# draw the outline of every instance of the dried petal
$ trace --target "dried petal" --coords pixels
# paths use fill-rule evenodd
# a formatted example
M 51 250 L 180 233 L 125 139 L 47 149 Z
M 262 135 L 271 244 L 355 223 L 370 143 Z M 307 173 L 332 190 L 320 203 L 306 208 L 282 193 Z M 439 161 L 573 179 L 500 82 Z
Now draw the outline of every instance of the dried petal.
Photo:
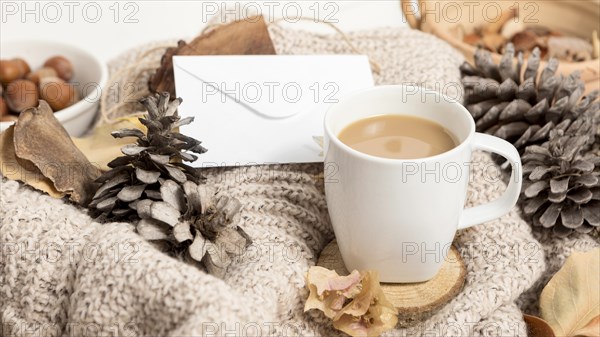
M 354 297 L 360 292 L 361 286 L 360 282 L 362 277 L 357 270 L 353 271 L 349 276 L 340 276 L 334 271 L 318 266 L 314 266 L 309 269 L 306 280 L 306 284 L 310 292 L 304 308 L 305 312 L 311 309 L 317 309 L 323 312 L 329 318 L 334 318 L 342 308 L 346 299 Z

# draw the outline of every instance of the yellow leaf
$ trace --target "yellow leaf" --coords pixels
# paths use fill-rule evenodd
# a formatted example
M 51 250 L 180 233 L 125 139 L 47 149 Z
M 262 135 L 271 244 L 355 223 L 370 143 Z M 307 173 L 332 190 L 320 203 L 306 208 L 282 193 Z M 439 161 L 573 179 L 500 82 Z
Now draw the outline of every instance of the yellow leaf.
M 600 248 L 596 248 L 587 252 L 574 252 L 566 261 L 562 268 L 556 273 L 543 290 L 540 299 L 541 316 L 552 328 L 557 336 L 598 336 L 600 308 Z
M 90 162 L 103 170 L 109 170 L 108 163 L 117 157 L 122 155 L 121 148 L 125 145 L 135 143 L 136 137 L 116 138 L 112 137 L 111 132 L 123 129 L 136 128 L 145 132 L 146 128 L 139 122 L 138 117 L 128 117 L 120 119 L 114 123 L 102 125 L 95 128 L 90 136 L 82 138 L 73 138 L 73 142 L 86 156 Z

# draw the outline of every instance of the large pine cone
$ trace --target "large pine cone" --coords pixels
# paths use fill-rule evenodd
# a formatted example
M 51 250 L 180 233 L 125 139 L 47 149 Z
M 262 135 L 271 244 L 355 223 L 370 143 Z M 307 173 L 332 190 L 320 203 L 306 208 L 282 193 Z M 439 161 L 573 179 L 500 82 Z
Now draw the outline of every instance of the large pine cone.
M 465 88 L 465 104 L 476 122 L 477 131 L 495 135 L 512 143 L 522 155 L 526 146 L 534 144 L 540 145 L 548 140 L 550 131 L 558 126 L 564 130 L 575 120 L 583 115 L 592 116 L 592 124 L 587 125 L 592 133 L 596 132 L 599 122 L 600 102 L 597 101 L 598 90 L 584 97 L 585 86 L 578 72 L 565 77 L 556 74 L 559 60 L 551 59 L 539 75 L 540 50 L 536 48 L 530 56 L 525 67 L 522 53 L 518 53 L 517 64 L 513 64 L 514 46 L 508 43 L 499 65 L 495 65 L 488 51 L 480 49 L 475 53 L 475 67 L 465 62 L 461 67 L 462 82 Z M 588 145 L 594 142 L 592 137 Z
M 557 235 L 565 236 L 574 231 L 585 233 L 599 230 L 600 222 L 600 158 L 593 156 L 588 159 L 581 158 L 579 154 L 581 150 L 589 140 L 587 135 L 574 136 L 565 134 L 563 130 L 552 130 L 549 141 L 542 146 L 532 145 L 527 148 L 523 157 L 524 185 L 522 199 L 522 207 L 524 214 L 532 219 L 533 225 L 552 229 Z M 568 132 L 575 133 L 575 125 Z
M 242 254 L 250 243 L 250 239 L 238 225 L 240 219 L 239 212 L 242 206 L 238 200 L 219 194 L 211 187 L 203 184 L 204 179 L 198 170 L 182 162 L 194 162 L 198 157 L 190 152 L 201 154 L 206 152 L 200 141 L 177 132 L 178 127 L 191 123 L 193 118 L 180 119 L 176 108 L 182 103 L 180 98 L 171 101 L 168 92 L 147 97 L 140 102 L 147 108 L 147 115 L 139 120 L 148 130 L 129 129 L 112 132 L 113 137 L 136 137 L 136 143 L 124 146 L 121 150 L 124 155 L 115 159 L 108 164 L 111 169 L 96 180 L 101 184 L 89 206 L 96 215 L 105 220 L 138 220 L 137 232 L 148 240 L 163 246 L 171 253 L 199 262 L 211 273 L 217 276 L 223 276 L 233 257 Z

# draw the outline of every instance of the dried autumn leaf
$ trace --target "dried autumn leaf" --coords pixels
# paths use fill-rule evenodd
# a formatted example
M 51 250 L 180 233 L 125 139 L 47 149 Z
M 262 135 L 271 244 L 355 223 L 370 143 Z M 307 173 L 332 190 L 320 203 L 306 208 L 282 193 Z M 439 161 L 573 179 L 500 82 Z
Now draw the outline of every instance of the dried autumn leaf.
M 69 195 L 71 200 L 82 205 L 87 205 L 93 196 L 96 189 L 95 179 L 101 175 L 101 171 L 90 163 L 85 156 L 73 143 L 68 133 L 56 118 L 50 107 L 44 100 L 40 100 L 38 106 L 24 110 L 20 114 L 14 128 L 14 150 L 17 158 L 30 162 L 38 168 L 43 175 L 51 181 L 57 191 Z
M 14 125 L 12 125 L 0 135 L 0 149 L 2 149 L 0 155 L 0 172 L 8 179 L 21 181 L 30 186 L 46 193 L 55 198 L 60 198 L 64 197 L 64 193 L 57 191 L 52 182 L 47 178 L 43 176 L 37 167 L 30 163 L 30 165 L 23 165 L 23 162 L 16 157 L 14 143 Z
M 321 310 L 327 317 L 332 319 L 335 328 L 352 336 L 376 336 L 395 327 L 398 321 L 396 309 L 386 298 L 379 282 L 378 274 L 374 272 L 359 273 L 355 270 L 350 275 L 340 276 L 334 271 L 321 267 L 310 267 L 307 277 L 307 286 L 310 292 L 309 296 L 305 304 L 305 311 L 312 309 Z
M 183 41 L 179 41 L 177 47 L 168 48 L 162 58 L 160 67 L 156 72 L 149 80 L 149 88 L 154 92 L 169 92 L 174 98 L 175 92 L 175 87 L 172 57 L 176 55 L 272 55 L 276 53 L 263 17 L 252 17 L 220 26 L 195 38 L 189 44 Z
M 396 308 L 387 299 L 380 285 L 378 273 L 370 271 L 363 274 L 362 283 L 362 290 L 355 298 L 342 309 L 334 319 L 333 326 L 337 329 L 342 331 L 352 336 L 378 336 L 385 332 L 394 328 L 398 321 Z
M 136 129 L 145 130 L 145 126 L 140 123 L 137 117 L 120 118 L 114 123 L 101 125 L 95 128 L 90 136 L 79 138 L 73 138 L 74 143 L 86 156 L 89 161 L 103 170 L 108 170 L 109 168 L 107 164 L 115 158 L 121 155 L 121 147 L 126 145 L 135 143 L 137 139 L 134 134 L 127 136 L 124 133 L 121 138 L 116 138 L 111 135 L 113 132 L 124 129 Z
M 347 299 L 351 298 L 360 292 L 360 285 L 361 277 L 358 271 L 354 270 L 349 276 L 340 276 L 334 271 L 318 266 L 314 266 L 309 269 L 306 283 L 310 293 L 305 305 L 304 312 L 313 309 L 317 309 L 323 312 L 329 318 L 334 318 L 343 307 Z
M 552 328 L 557 336 L 598 336 L 600 318 L 600 248 L 596 248 L 587 252 L 574 252 L 566 261 L 562 268 L 552 278 L 541 293 L 540 302 L 541 316 Z
M 527 335 L 530 337 L 556 337 L 552 329 L 547 322 L 542 319 L 538 317 L 533 316 L 524 314 L 523 317 L 525 322 L 527 326 Z

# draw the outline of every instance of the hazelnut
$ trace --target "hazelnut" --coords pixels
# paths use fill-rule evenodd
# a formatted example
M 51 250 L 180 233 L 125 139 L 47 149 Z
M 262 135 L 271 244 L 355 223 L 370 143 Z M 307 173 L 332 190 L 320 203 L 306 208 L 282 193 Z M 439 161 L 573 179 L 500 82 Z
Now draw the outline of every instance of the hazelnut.
M 7 85 L 14 81 L 22 78 L 30 71 L 30 67 L 24 60 L 19 58 L 8 60 L 0 60 L 0 81 L 3 85 Z
M 29 65 L 24 59 L 20 58 L 14 58 L 13 61 L 17 63 L 21 69 L 21 70 L 25 76 L 27 74 L 32 71 Z
M 70 81 L 73 76 L 73 67 L 70 61 L 64 57 L 60 56 L 55 56 L 50 58 L 44 63 L 44 67 L 50 67 L 54 69 L 59 77 L 65 81 Z
M 32 81 L 38 85 L 39 85 L 41 80 L 48 77 L 57 77 L 57 72 L 52 68 L 48 67 L 44 67 L 30 73 L 26 76 L 27 79 Z
M 2 117 L 6 115 L 8 115 L 9 111 L 8 112 L 8 107 L 3 97 L 0 97 L 0 117 Z
M 40 90 L 41 98 L 45 100 L 50 106 L 54 112 L 64 109 L 79 101 L 79 95 L 73 86 L 57 77 L 50 77 L 48 78 L 44 78 L 40 83 Z
M 39 94 L 38 89 L 34 82 L 28 80 L 20 79 L 10 83 L 7 87 L 5 96 L 8 107 L 12 112 L 18 113 L 27 108 L 38 106 Z

